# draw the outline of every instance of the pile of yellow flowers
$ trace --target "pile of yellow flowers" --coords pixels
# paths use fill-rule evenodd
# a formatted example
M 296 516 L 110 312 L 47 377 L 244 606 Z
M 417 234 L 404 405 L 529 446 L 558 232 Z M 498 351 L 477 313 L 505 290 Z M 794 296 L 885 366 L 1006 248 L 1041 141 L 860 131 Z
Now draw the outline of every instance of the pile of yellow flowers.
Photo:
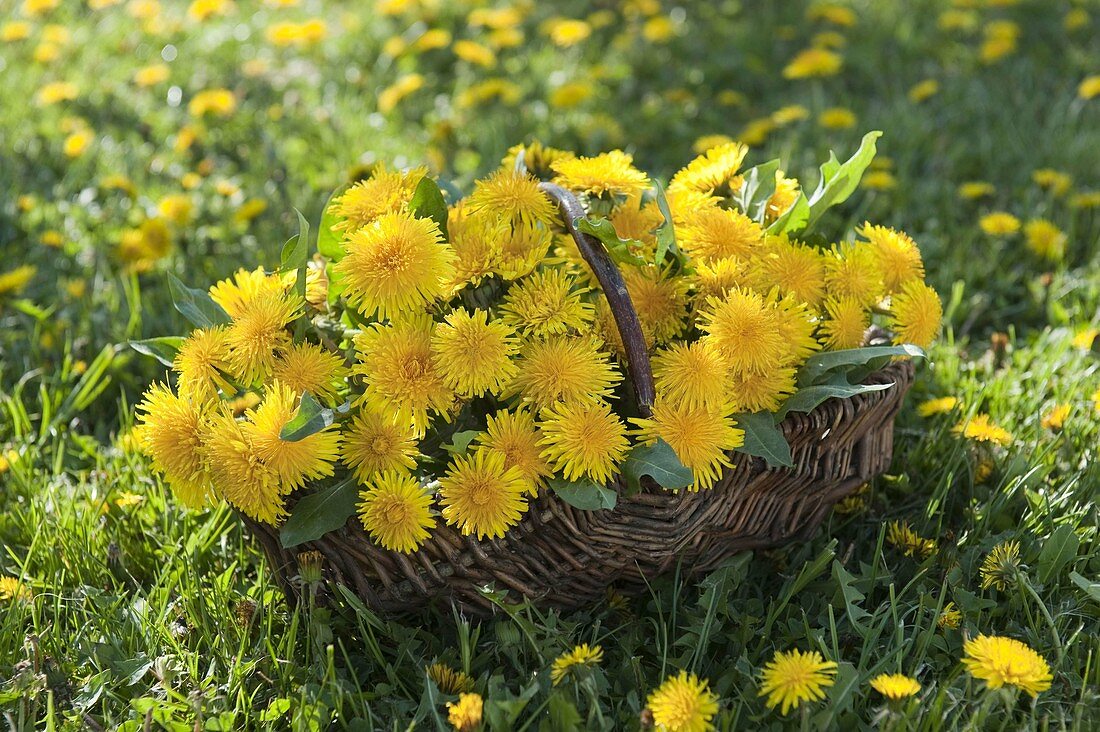
M 830 362 L 865 365 L 870 357 L 914 352 L 893 345 L 864 348 L 872 334 L 890 332 L 895 343 L 926 347 L 938 333 L 942 312 L 938 297 L 926 283 L 918 247 L 905 233 L 866 223 L 850 241 L 812 244 L 808 233 L 826 208 L 850 195 L 874 153 L 874 132 L 850 161 L 825 163 L 817 191 L 805 191 L 774 162 L 742 170 L 746 147 L 733 141 L 713 147 L 681 169 L 663 190 L 621 150 L 586 158 L 536 144 L 514 147 L 499 169 L 477 182 L 468 196 L 448 203 L 423 167 L 398 172 L 381 165 L 331 198 L 322 221 L 316 256 L 308 256 L 308 226 L 284 248 L 281 272 L 242 271 L 203 292 L 172 282 L 177 308 L 198 326 L 186 339 L 155 339 L 140 346 L 171 364 L 176 386 L 154 384 L 140 406 L 139 442 L 183 503 L 197 507 L 222 498 L 254 520 L 279 525 L 293 512 L 287 497 L 308 485 L 358 494 L 358 515 L 373 540 L 390 551 L 416 552 L 440 520 L 478 538 L 499 537 L 520 521 L 535 497 L 548 490 L 581 509 L 614 506 L 613 482 L 644 454 L 646 464 L 665 462 L 665 488 L 710 489 L 733 464 L 751 418 L 767 415 L 771 425 L 789 410 L 807 411 L 826 397 L 869 390 L 831 371 L 831 390 L 812 398 L 821 381 L 806 381 L 807 360 L 819 358 L 814 374 L 827 373 L 820 352 L 860 349 Z M 612 304 L 570 233 L 574 227 L 599 239 L 615 262 L 637 314 L 656 388 L 652 404 L 633 397 L 641 371 L 629 362 Z M 564 189 L 578 198 L 583 214 L 565 222 L 559 200 Z

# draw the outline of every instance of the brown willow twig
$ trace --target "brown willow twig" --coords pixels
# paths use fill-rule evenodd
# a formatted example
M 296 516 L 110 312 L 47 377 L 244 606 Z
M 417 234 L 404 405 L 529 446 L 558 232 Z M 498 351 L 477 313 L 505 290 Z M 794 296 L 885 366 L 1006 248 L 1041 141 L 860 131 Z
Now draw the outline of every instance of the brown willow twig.
M 538 187 L 557 203 L 563 216 L 565 227 L 574 239 L 581 254 L 593 271 L 606 297 L 623 344 L 628 368 L 634 388 L 639 413 L 644 417 L 651 417 L 655 395 L 655 388 L 645 340 L 638 317 L 621 274 L 601 242 L 595 237 L 577 230 L 575 222 L 585 216 L 585 211 L 575 196 L 567 190 L 553 183 L 541 182 Z

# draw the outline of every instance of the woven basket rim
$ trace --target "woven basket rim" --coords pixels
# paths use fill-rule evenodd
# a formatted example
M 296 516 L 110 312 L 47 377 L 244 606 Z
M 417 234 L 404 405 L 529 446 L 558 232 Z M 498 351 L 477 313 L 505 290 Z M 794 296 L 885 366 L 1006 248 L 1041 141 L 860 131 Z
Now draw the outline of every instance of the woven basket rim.
M 326 558 L 330 577 L 351 587 L 371 608 L 387 612 L 402 612 L 447 599 L 478 615 L 493 611 L 491 604 L 476 594 L 474 584 L 492 582 L 536 600 L 555 589 L 539 583 L 538 577 L 517 576 L 515 566 L 537 551 L 552 561 L 599 570 L 596 574 L 626 575 L 635 572 L 631 558 L 601 556 L 597 547 L 615 539 L 618 520 L 639 522 L 638 542 L 660 536 L 666 558 L 696 548 L 702 538 L 695 533 L 673 533 L 674 522 L 683 510 L 723 513 L 725 505 L 706 506 L 707 500 L 728 501 L 731 496 L 714 494 L 714 488 L 697 492 L 653 489 L 623 496 L 621 485 L 614 486 L 620 497 L 615 509 L 581 511 L 543 491 L 516 525 L 501 538 L 480 540 L 440 521 L 421 549 L 409 555 L 390 552 L 372 542 L 354 514 L 342 527 L 318 539 L 286 550 L 280 545 L 278 529 L 239 515 L 261 544 L 282 587 L 292 599 L 297 591 L 292 581 L 299 553 L 316 549 Z M 729 545 L 749 549 L 788 543 L 810 535 L 838 499 L 849 494 L 889 461 L 893 421 L 913 377 L 914 365 L 901 359 L 869 375 L 864 383 L 893 383 L 893 387 L 844 399 L 831 398 L 810 412 L 789 414 L 780 425 L 787 439 L 830 446 L 817 459 L 824 463 L 869 435 L 882 434 L 885 454 L 875 455 L 870 467 L 846 478 L 811 481 L 784 498 L 789 505 L 780 529 L 757 527 L 727 537 Z M 722 480 L 749 484 L 783 476 L 789 469 L 768 467 L 762 459 L 738 453 L 735 467 L 726 471 Z M 770 500 L 769 488 L 743 488 L 738 500 Z M 692 567 L 705 569 L 715 564 L 724 552 L 704 553 Z M 552 605 L 561 607 L 580 606 L 558 592 Z M 569 577 L 574 583 L 585 578 L 580 569 Z M 592 596 L 591 582 L 587 582 L 580 595 Z

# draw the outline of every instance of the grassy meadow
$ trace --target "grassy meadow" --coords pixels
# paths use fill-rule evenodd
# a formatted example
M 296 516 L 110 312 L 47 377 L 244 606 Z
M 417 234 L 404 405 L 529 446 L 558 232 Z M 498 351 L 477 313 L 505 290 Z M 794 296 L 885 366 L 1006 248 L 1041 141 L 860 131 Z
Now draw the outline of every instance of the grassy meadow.
M 1094 0 L 867 0 L 751 2 L 382 0 L 339 4 L 313 0 L 0 0 L 0 728 L 15 730 L 451 729 L 447 705 L 465 683 L 483 698 L 485 730 L 650 729 L 649 694 L 683 669 L 705 680 L 718 699 L 716 729 L 1095 729 L 1100 715 L 1100 162 L 1100 5 Z M 715 143 L 736 139 L 750 145 L 747 166 L 777 158 L 809 190 L 830 150 L 845 160 L 869 130 L 883 130 L 878 155 L 850 201 L 828 213 L 818 232 L 840 242 L 866 220 L 903 230 L 915 238 L 944 307 L 944 326 L 897 421 L 892 469 L 836 508 L 811 542 L 743 554 L 701 580 L 672 572 L 636 599 L 616 594 L 583 611 L 557 613 L 501 596 L 497 616 L 482 622 L 445 609 L 393 618 L 377 616 L 337 588 L 306 582 L 307 603 L 287 604 L 256 547 L 229 506 L 191 512 L 174 499 L 131 438 L 135 403 L 165 368 L 129 342 L 188 331 L 169 294 L 168 273 L 200 289 L 243 268 L 277 267 L 284 242 L 298 232 L 297 208 L 316 227 L 331 192 L 380 161 L 397 168 L 424 164 L 455 194 L 498 166 L 513 144 L 535 141 L 589 155 L 620 147 L 662 180 Z M 1050 664 L 1051 684 L 1038 694 L 988 687 L 961 664 L 965 640 L 981 634 L 1021 640 Z M 761 673 L 777 651 L 816 651 L 838 668 L 822 697 L 785 714 L 760 695 Z M 893 702 L 869 686 L 883 672 L 917 678 L 920 692 Z M 584 643 L 603 648 L 600 662 L 574 665 L 559 684 L 550 679 L 555 660 Z M 1003 582 L 990 582 L 982 562 L 1004 544 L 1019 543 Z M 793 61 L 809 48 L 828 53 L 834 68 L 800 74 Z M 434 663 L 451 667 L 452 679 L 426 673 Z

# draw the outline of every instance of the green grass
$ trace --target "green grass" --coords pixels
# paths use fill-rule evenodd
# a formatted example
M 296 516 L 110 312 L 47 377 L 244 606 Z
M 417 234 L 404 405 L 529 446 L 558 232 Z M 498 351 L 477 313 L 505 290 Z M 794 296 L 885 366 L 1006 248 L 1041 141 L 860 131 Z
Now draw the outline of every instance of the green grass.
M 19 455 L 0 476 L 0 576 L 20 577 L 34 597 L 0 603 L 0 718 L 10 729 L 409 729 L 445 729 L 445 697 L 425 678 L 425 666 L 438 660 L 475 677 L 491 730 L 637 729 L 647 693 L 679 668 L 704 676 L 721 699 L 717 728 L 1090 729 L 1100 702 L 1100 549 L 1097 545 L 1100 421 L 1091 397 L 1100 385 L 1097 354 L 1071 343 L 1100 313 L 1100 209 L 1070 207 L 1069 196 L 1100 187 L 1100 104 L 1075 97 L 1078 81 L 1098 71 L 1100 7 L 1091 2 L 1092 28 L 1069 33 L 1062 25 L 1070 4 L 1030 1 L 976 12 L 980 19 L 1012 18 L 1023 28 L 1018 52 L 991 66 L 976 59 L 982 31 L 944 32 L 935 23 L 945 1 L 853 2 L 860 24 L 846 31 L 845 68 L 836 78 L 796 82 L 782 79 L 781 67 L 825 25 L 804 21 L 806 4 L 688 3 L 672 12 L 679 34 L 665 45 L 642 41 L 642 20 L 622 13 L 579 48 L 555 50 L 537 28 L 554 11 L 577 18 L 592 10 L 584 3 L 538 5 L 518 49 L 502 51 L 496 71 L 479 71 L 439 50 L 393 59 L 380 52 L 388 36 L 419 34 L 418 18 L 378 18 L 363 10 L 357 28 L 329 7 L 330 38 L 312 50 L 273 49 L 263 36 L 272 19 L 322 13 L 320 4 L 280 11 L 241 1 L 234 16 L 197 25 L 184 19 L 186 4 L 165 2 L 164 29 L 156 38 L 141 34 L 120 6 L 97 13 L 67 1 L 48 20 L 65 24 L 74 36 L 57 63 L 35 64 L 30 41 L 0 45 L 0 273 L 26 261 L 39 269 L 25 292 L 0 299 L 0 447 Z M 789 104 L 806 105 L 811 118 L 779 129 L 750 154 L 753 164 L 776 156 L 810 188 L 827 149 L 850 154 L 866 129 L 881 129 L 897 187 L 861 191 L 822 226 L 835 239 L 866 219 L 907 230 L 922 245 L 931 281 L 945 299 L 947 324 L 898 422 L 894 464 L 847 513 L 836 512 L 808 544 L 741 555 L 707 578 L 663 577 L 645 594 L 562 615 L 503 603 L 496 618 L 480 623 L 443 610 L 395 619 L 377 617 L 331 586 L 305 588 L 312 601 L 294 608 L 278 593 L 261 556 L 228 509 L 186 513 L 124 441 L 135 399 L 162 368 L 124 345 L 131 339 L 184 331 L 167 295 L 166 270 L 197 286 L 244 266 L 275 262 L 300 209 L 315 223 L 327 195 L 360 162 L 441 160 L 441 174 L 461 190 L 500 159 L 509 143 L 532 137 L 584 152 L 629 146 L 641 168 L 667 175 L 689 158 L 696 137 L 730 133 Z M 1055 681 L 1036 699 L 986 690 L 959 665 L 964 638 L 980 633 L 1007 635 L 1027 643 L 1050 662 Z M 146 273 L 127 272 L 115 256 L 115 242 L 208 159 L 214 171 L 191 195 L 197 217 L 173 232 L 174 252 Z M 818 650 L 841 667 L 825 699 L 784 718 L 757 697 L 759 671 L 777 650 Z M 1070 237 L 1064 261 L 1039 261 L 1018 238 L 992 240 L 976 226 L 980 214 L 996 209 L 1053 220 Z M 234 85 L 241 108 L 185 152 L 172 147 L 194 91 Z M 1025 581 L 1006 591 L 980 588 L 979 566 L 996 543 L 1019 540 Z M 923 683 L 921 695 L 891 717 L 867 682 L 881 672 L 907 672 Z M 548 674 L 554 658 L 579 643 L 599 643 L 606 653 L 599 668 L 553 687 Z M 985 412 L 1015 436 L 1008 448 L 975 445 L 952 432 L 959 420 Z M 522 101 L 463 108 L 455 100 L 490 75 L 518 85 Z M 175 48 L 171 84 L 140 91 L 129 82 L 135 69 L 158 60 L 167 44 Z M 427 84 L 386 115 L 378 113 L 376 91 L 415 70 Z M 929 557 L 907 557 L 885 537 L 895 519 L 937 542 Z M 545 101 L 560 81 L 593 79 L 594 97 L 571 110 L 551 110 Z M 79 83 L 82 95 L 71 104 L 41 109 L 27 102 L 43 84 L 61 78 Z M 90 152 L 71 162 L 61 152 L 67 117 L 79 116 L 97 135 Z M 1073 192 L 1056 197 L 1033 184 L 1031 172 L 1047 166 L 1073 176 Z M 852 130 L 824 131 L 813 119 L 830 106 L 848 106 L 860 120 Z M 912 405 L 939 395 L 959 397 L 957 413 L 921 419 Z M 429 24 L 470 38 L 462 9 L 444 3 Z M 968 180 L 989 180 L 997 193 L 981 202 L 961 201 L 956 187 Z M 925 77 L 939 80 L 940 93 L 918 106 L 906 99 L 907 89 Z M 129 176 L 134 197 L 104 191 L 96 182 L 114 172 Z M 268 210 L 248 224 L 233 219 L 241 200 L 267 200 Z M 1060 402 L 1073 406 L 1062 430 L 1042 426 L 1042 417 Z M 959 629 L 937 628 L 937 616 L 948 601 L 964 614 Z M 268 72 L 245 78 L 241 64 L 266 58 Z M 229 200 L 212 189 L 221 177 L 242 188 Z M 746 95 L 739 107 L 715 103 L 722 89 Z M 172 83 L 184 91 L 179 107 L 163 102 Z M 14 0 L 0 0 L 0 18 L 19 16 Z M 38 244 L 52 230 L 63 234 L 60 249 Z M 84 282 L 84 295 L 65 291 L 69 281 Z

